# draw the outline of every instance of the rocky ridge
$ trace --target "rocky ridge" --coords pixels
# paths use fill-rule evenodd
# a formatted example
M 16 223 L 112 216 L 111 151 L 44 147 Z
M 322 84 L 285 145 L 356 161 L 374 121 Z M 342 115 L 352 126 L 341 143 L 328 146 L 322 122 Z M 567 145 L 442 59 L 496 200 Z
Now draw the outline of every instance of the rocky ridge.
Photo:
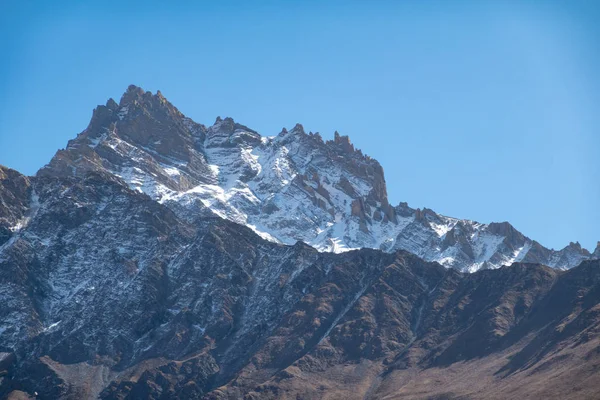
M 210 128 L 196 123 L 182 114 L 159 92 L 153 94 L 131 85 L 118 103 L 111 100 L 95 109 L 89 126 L 53 158 L 49 164 L 38 172 L 39 176 L 83 176 L 90 171 L 104 171 L 122 179 L 133 189 L 145 193 L 189 221 L 209 215 L 216 215 L 249 227 L 262 237 L 278 243 L 292 244 L 300 240 L 322 251 L 341 252 L 357 248 L 374 248 L 386 251 L 407 250 L 428 261 L 436 261 L 445 266 L 469 272 L 521 262 L 539 263 L 561 269 L 573 268 L 582 261 L 600 256 L 600 246 L 592 253 L 573 242 L 560 251 L 552 250 L 525 236 L 507 222 L 485 224 L 443 216 L 429 209 L 413 209 L 403 202 L 396 206 L 389 204 L 383 169 L 378 162 L 354 148 L 348 137 L 334 133 L 334 140 L 324 140 L 319 133 L 306 133 L 300 123 L 272 137 L 265 137 L 230 118 L 218 118 Z
M 204 398 L 208 399 L 385 398 L 593 398 L 597 395 L 600 352 L 600 261 L 586 261 L 566 272 L 534 264 L 516 263 L 510 266 L 468 274 L 424 261 L 406 251 L 354 250 L 341 253 L 321 252 L 301 242 L 289 246 L 264 239 L 248 228 L 211 214 L 190 221 L 104 169 L 92 169 L 81 175 L 23 177 L 15 171 L 2 169 L 5 179 L 0 189 L 1 215 L 9 215 L 0 224 L 11 235 L 0 247 L 0 376 L 0 397 L 55 399 L 131 399 Z M 16 191 L 14 183 L 27 184 Z

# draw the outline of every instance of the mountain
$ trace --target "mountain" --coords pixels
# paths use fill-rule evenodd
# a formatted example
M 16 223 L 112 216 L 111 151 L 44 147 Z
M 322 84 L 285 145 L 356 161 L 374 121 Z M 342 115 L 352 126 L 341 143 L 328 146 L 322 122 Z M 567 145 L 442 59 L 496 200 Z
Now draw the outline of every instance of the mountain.
M 246 226 L 264 238 L 277 243 L 293 244 L 300 240 L 322 251 L 341 252 L 359 248 L 372 248 L 390 252 L 406 250 L 428 261 L 435 261 L 447 267 L 469 272 L 522 262 L 538 263 L 561 269 L 569 269 L 592 256 L 576 242 L 559 251 L 550 250 L 525 236 L 507 222 L 486 224 L 443 216 L 429 209 L 414 209 L 404 203 L 394 206 L 389 203 L 383 169 L 378 162 L 354 147 L 347 136 L 341 136 L 336 132 L 333 140 L 324 140 L 319 133 L 306 133 L 300 123 L 272 137 L 265 137 L 230 118 L 218 119 L 209 127 L 196 123 L 182 114 L 159 92 L 153 94 L 131 85 L 118 104 L 113 99 L 95 109 L 89 126 L 53 158 L 49 164 L 38 172 L 38 176 L 82 177 L 91 171 L 106 172 L 122 179 L 134 190 L 145 193 L 189 221 L 212 214 Z
M 3 233 L 0 254 L 0 398 L 19 399 L 189 399 L 354 399 L 597 398 L 600 382 L 600 261 L 587 260 L 566 272 L 537 264 L 518 263 L 496 269 L 465 273 L 430 262 L 402 250 L 386 252 L 367 248 L 339 253 L 321 252 L 299 241 L 290 246 L 262 238 L 251 229 L 214 214 L 200 199 L 197 216 L 188 219 L 177 205 L 191 211 L 184 202 L 156 201 L 110 170 L 125 161 L 102 146 L 78 148 L 85 161 L 69 160 L 85 137 L 58 154 L 50 166 L 33 178 L 0 167 L 0 228 Z M 142 167 L 160 166 L 152 183 L 176 186 L 158 173 L 168 167 L 121 142 L 115 147 L 132 150 L 129 157 Z M 179 149 L 198 169 L 211 165 L 185 143 Z M 196 188 L 191 166 L 178 184 Z

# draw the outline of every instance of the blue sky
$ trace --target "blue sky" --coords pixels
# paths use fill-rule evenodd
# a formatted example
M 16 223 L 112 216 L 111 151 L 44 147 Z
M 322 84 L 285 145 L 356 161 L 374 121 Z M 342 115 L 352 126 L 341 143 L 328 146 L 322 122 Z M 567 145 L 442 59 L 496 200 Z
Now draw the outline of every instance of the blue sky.
M 323 2 L 172 2 L 61 2 L 3 1 L 0 7 L 0 163 L 30 175 L 50 160 L 54 152 L 86 127 L 94 107 L 112 97 L 117 99 L 131 82 L 153 92 L 158 89 L 184 113 L 201 123 L 212 124 L 217 115 L 228 116 L 269 136 L 300 121 L 306 129 L 330 138 L 335 130 L 350 137 L 357 147 L 380 161 L 385 170 L 391 202 L 407 201 L 413 207 L 429 207 L 442 214 L 486 222 L 508 220 L 526 235 L 549 247 L 560 248 L 575 240 L 592 250 L 600 238 L 600 78 L 600 3 L 592 1 L 536 2 L 437 1 Z

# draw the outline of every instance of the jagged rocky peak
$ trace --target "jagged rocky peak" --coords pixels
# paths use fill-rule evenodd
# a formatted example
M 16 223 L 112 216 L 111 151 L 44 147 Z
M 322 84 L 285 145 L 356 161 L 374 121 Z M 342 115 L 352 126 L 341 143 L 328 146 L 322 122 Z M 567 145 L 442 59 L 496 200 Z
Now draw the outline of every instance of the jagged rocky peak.
M 390 206 L 387 196 L 387 189 L 383 169 L 377 161 L 365 155 L 352 145 L 348 136 L 341 136 L 336 130 L 333 140 L 324 141 L 319 133 L 312 133 L 306 134 L 302 125 L 298 124 L 286 135 L 294 140 L 299 140 L 307 150 L 312 152 L 314 161 L 319 159 L 313 155 L 317 154 L 323 158 L 325 162 L 340 166 L 346 173 L 367 183 L 369 187 L 368 192 L 358 196 L 355 184 L 351 183 L 348 176 L 340 176 L 336 183 L 336 188 L 351 197 L 350 215 L 359 219 L 359 231 L 369 235 L 372 222 L 381 223 L 396 222 L 394 209 Z
M 294 134 L 297 134 L 306 135 L 303 125 L 297 122 L 290 132 L 290 133 Z
M 107 101 L 106 105 L 100 105 L 95 108 L 90 123 L 85 131 L 80 134 L 82 140 L 88 139 L 95 143 L 105 137 L 107 133 L 116 135 L 145 146 L 153 146 L 161 144 L 163 140 L 166 146 L 174 149 L 178 147 L 180 152 L 185 153 L 182 145 L 186 137 L 202 134 L 205 128 L 184 117 L 182 113 L 165 98 L 158 90 L 155 95 L 134 85 L 130 85 L 118 104 L 111 98 Z M 70 141 L 70 145 L 76 145 L 78 140 Z
M 568 246 L 567 247 L 573 250 L 578 251 L 586 251 L 587 253 L 587 250 L 582 248 L 581 244 L 577 241 L 575 242 L 570 242 Z
M 428 223 L 428 222 L 438 218 L 439 217 L 437 213 L 430 209 L 426 207 L 422 209 L 418 208 L 414 210 L 415 216 L 415 220 L 420 221 L 424 223 Z
M 211 128 L 215 131 L 220 131 L 230 133 L 234 133 L 235 131 L 242 130 L 251 132 L 256 134 L 256 132 L 245 126 L 235 122 L 233 118 L 229 117 L 222 118 L 218 116 L 215 121 L 215 122 Z
M 117 110 L 119 106 L 113 98 L 110 98 L 107 100 L 106 107 L 109 109 L 113 111 Z
M 202 134 L 203 128 L 198 132 L 194 129 L 199 127 L 190 125 L 182 113 L 162 96 L 160 92 L 154 95 L 150 92 L 145 92 L 139 88 L 128 89 L 121 99 L 120 108 L 117 113 L 118 120 L 117 127 L 120 136 L 142 146 L 156 146 L 159 153 L 167 152 L 172 156 L 189 162 L 189 150 L 194 147 L 193 137 L 195 133 Z
M 178 111 L 162 94 L 158 89 L 155 95 L 151 91 L 147 91 L 135 85 L 130 85 L 121 97 L 119 104 L 120 107 L 126 107 L 132 105 L 136 105 L 146 107 L 155 107 L 160 105 L 168 107 Z
M 355 147 L 347 136 L 334 132 L 333 139 L 324 141 L 320 134 L 309 132 L 299 123 L 273 137 L 264 137 L 256 131 L 229 118 L 217 117 L 213 126 L 206 127 L 181 114 L 159 91 L 155 95 L 132 84 L 123 95 L 118 105 L 113 99 L 95 109 L 90 125 L 53 158 L 49 165 L 39 171 L 37 175 L 74 176 L 83 177 L 91 171 L 110 173 L 125 181 L 132 189 L 145 193 L 157 201 L 166 204 L 182 217 L 191 220 L 208 215 L 215 215 L 247 226 L 266 239 L 288 244 L 301 240 L 323 251 L 340 252 L 362 247 L 377 248 L 387 251 L 407 250 L 429 261 L 436 261 L 447 267 L 471 271 L 484 268 L 496 268 L 516 261 L 537 262 L 559 268 L 569 268 L 592 256 L 585 250 L 573 245 L 559 251 L 547 249 L 523 235 L 506 222 L 485 224 L 443 216 L 427 208 L 413 209 L 404 202 L 395 207 L 390 204 L 383 167 L 378 162 Z
M 337 130 L 334 133 L 334 143 L 340 146 L 345 152 L 349 153 L 353 153 L 355 150 L 353 145 L 350 141 L 349 137 L 345 135 L 346 136 L 340 136 L 340 135 Z
M 599 242 L 598 240 L 597 245 L 591 257 L 594 259 L 600 259 L 600 240 Z
M 526 237 L 522 233 L 517 230 L 509 223 L 505 221 L 506 222 L 497 223 L 491 222 L 488 226 L 489 231 L 493 234 L 504 237 L 506 242 L 515 245 L 522 245 L 526 241 Z
M 515 233 L 516 231 L 514 227 L 509 223 L 505 221 L 506 222 L 502 222 L 498 223 L 493 222 L 489 224 L 489 228 L 491 232 L 502 235 L 511 235 Z
M 136 101 L 141 100 L 146 93 L 150 96 L 152 95 L 151 92 L 147 92 L 140 87 L 133 84 L 130 84 L 127 89 L 122 96 L 120 101 L 120 105 L 124 106 L 128 104 L 134 103 Z
M 144 186 L 149 191 L 157 190 L 158 184 L 172 190 L 182 190 L 192 188 L 200 182 L 211 181 L 211 174 L 201 153 L 201 148 L 206 135 L 206 128 L 185 117 L 159 92 L 152 94 L 132 84 L 121 98 L 117 107 L 115 100 L 109 99 L 105 106 L 100 105 L 95 109 L 89 126 L 74 139 L 69 142 L 66 150 L 59 150 L 50 163 L 37 173 L 41 176 L 47 175 L 64 176 L 76 175 L 82 177 L 91 171 L 107 171 L 122 178 L 131 183 L 135 181 L 139 189 Z M 173 177 L 169 165 L 178 165 L 183 173 Z
M 206 147 L 219 147 L 248 146 L 252 147 L 261 143 L 261 135 L 255 131 L 244 125 L 235 122 L 233 118 L 227 117 L 223 119 L 218 115 L 215 122 L 207 131 L 207 138 Z

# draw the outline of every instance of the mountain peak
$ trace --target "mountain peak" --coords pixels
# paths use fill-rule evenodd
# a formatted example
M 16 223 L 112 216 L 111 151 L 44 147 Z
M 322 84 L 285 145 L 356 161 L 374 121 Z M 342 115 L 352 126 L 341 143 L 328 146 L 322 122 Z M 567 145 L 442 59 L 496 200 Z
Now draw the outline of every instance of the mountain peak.
M 383 167 L 375 160 L 365 155 L 351 143 L 350 138 L 335 131 L 332 140 L 323 141 L 319 133 L 307 133 L 299 122 L 289 131 L 284 128 L 275 140 L 269 140 L 230 117 L 217 117 L 214 124 L 208 128 L 184 116 L 158 91 L 154 94 L 131 84 L 118 104 L 110 98 L 105 106 L 98 106 L 87 129 L 69 143 L 66 150 L 59 151 L 48 166 L 38 175 L 83 176 L 90 171 L 104 171 L 119 177 L 133 189 L 171 206 L 186 219 L 195 219 L 199 216 L 214 215 L 248 226 L 264 238 L 288 244 L 301 240 L 322 251 L 342 252 L 355 248 L 379 248 L 389 252 L 407 250 L 428 261 L 437 261 L 445 266 L 465 271 L 499 267 L 516 261 L 535 262 L 564 269 L 574 266 L 591 255 L 575 243 L 560 251 L 547 249 L 521 234 L 507 222 L 486 224 L 442 216 L 427 208 L 411 209 L 405 202 L 396 207 L 389 205 Z
M 151 96 L 151 92 L 145 92 L 142 88 L 132 84 L 128 86 L 127 90 L 125 92 L 122 96 L 119 103 L 120 106 L 124 106 L 133 103 L 133 102 L 141 100 L 146 93 L 149 93 Z
M 338 145 L 347 153 L 352 153 L 355 151 L 354 146 L 347 135 L 342 136 L 338 133 L 337 129 L 334 133 L 334 143 Z
M 573 242 L 570 242 L 568 246 L 567 247 L 571 249 L 578 250 L 582 250 L 582 248 L 581 244 L 577 241 Z
M 113 111 L 118 109 L 119 105 L 118 104 L 113 98 L 110 98 L 107 100 L 106 107 Z
M 597 245 L 592 255 L 592 258 L 596 259 L 600 259 L 600 240 L 599 242 L 598 240 Z
M 176 114 L 180 114 L 178 110 L 167 100 L 160 90 L 157 90 L 155 95 L 150 91 L 146 91 L 140 87 L 134 85 L 130 85 L 122 96 L 119 103 L 120 108 L 141 105 L 145 108 L 160 108 L 161 106 L 165 106 L 170 110 Z
M 304 128 L 302 124 L 298 123 L 295 124 L 295 125 L 290 132 L 290 133 L 295 134 L 305 134 Z

